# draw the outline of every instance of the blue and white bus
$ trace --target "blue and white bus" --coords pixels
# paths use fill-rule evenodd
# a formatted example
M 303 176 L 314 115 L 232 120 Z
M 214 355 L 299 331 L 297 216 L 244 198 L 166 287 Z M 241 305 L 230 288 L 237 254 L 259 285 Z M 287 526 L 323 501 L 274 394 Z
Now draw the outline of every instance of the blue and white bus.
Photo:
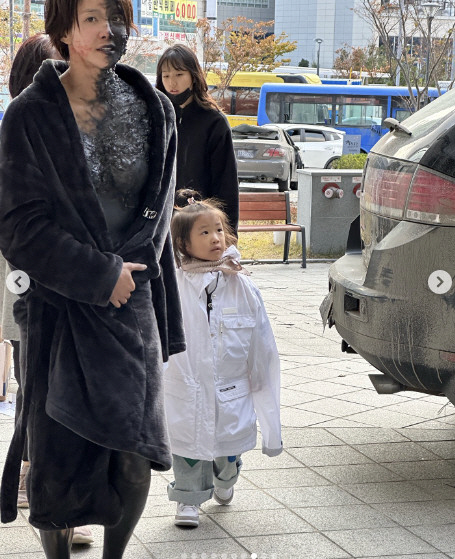
M 384 119 L 392 117 L 401 122 L 413 112 L 409 92 L 406 87 L 383 86 L 294 84 L 290 83 L 266 83 L 261 88 L 258 109 L 258 125 L 270 123 L 315 124 L 327 125 L 350 134 L 361 136 L 361 151 L 368 153 L 374 144 L 389 130 L 384 124 Z M 430 102 L 439 96 L 437 88 L 430 88 L 428 95 Z

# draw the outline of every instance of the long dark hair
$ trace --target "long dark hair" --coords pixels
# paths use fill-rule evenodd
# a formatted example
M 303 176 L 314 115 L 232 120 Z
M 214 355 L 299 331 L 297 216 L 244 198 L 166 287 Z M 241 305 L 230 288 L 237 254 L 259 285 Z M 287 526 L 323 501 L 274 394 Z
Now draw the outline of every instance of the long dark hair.
M 15 97 L 33 81 L 33 77 L 40 67 L 43 61 L 49 58 L 62 59 L 59 53 L 52 44 L 48 35 L 39 32 L 22 43 L 17 52 L 13 61 L 9 78 L 9 89 L 11 97 Z
M 208 88 L 204 73 L 194 52 L 188 46 L 181 44 L 176 44 L 166 49 L 161 56 L 157 66 L 156 79 L 156 88 L 166 94 L 162 79 L 163 67 L 168 67 L 176 70 L 189 71 L 192 79 L 192 90 L 195 101 L 201 106 L 206 109 L 213 109 L 221 111 L 217 104 L 208 93 Z

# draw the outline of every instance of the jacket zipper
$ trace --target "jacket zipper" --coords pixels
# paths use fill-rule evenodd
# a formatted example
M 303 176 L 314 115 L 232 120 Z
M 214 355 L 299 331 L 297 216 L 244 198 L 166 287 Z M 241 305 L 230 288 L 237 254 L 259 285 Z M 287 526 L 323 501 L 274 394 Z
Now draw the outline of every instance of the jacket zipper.
M 223 341 L 223 322 L 221 319 L 219 327 L 219 335 L 218 354 L 218 360 L 220 360 L 222 355 Z

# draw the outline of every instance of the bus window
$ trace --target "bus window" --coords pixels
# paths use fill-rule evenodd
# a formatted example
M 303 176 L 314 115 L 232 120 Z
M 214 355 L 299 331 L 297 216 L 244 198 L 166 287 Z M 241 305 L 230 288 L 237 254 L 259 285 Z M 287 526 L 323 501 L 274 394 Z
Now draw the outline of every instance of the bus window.
M 309 95 L 310 96 L 301 97 L 293 96 L 290 100 L 290 109 L 289 122 L 292 123 L 319 124 L 326 124 L 330 123 L 329 111 L 329 107 L 331 107 L 332 101 L 331 97 L 327 96 L 319 96 L 317 97 Z
M 391 105 L 392 112 L 391 116 L 400 122 L 401 122 L 411 115 L 413 111 L 409 103 L 409 99 L 402 98 L 398 97 L 393 97 Z
M 399 122 L 401 122 L 407 118 L 413 113 L 410 109 L 396 109 L 392 111 L 392 116 Z
M 210 94 L 226 115 L 232 127 L 242 123 L 257 124 L 257 112 L 261 85 L 267 82 L 274 83 L 284 83 L 283 79 L 275 73 L 267 72 L 244 72 L 242 71 L 235 73 L 230 83 L 226 88 L 224 92 L 217 91 L 217 87 L 220 83 L 220 76 L 213 72 L 209 71 L 206 77 Z
M 337 96 L 337 114 L 335 124 L 337 125 L 363 127 L 369 128 L 372 125 L 380 125 L 386 116 L 387 106 L 386 99 L 382 99 L 373 97 L 351 97 Z
M 287 122 L 292 123 L 317 124 L 330 124 L 330 119 L 329 108 L 332 102 L 330 96 L 296 96 L 277 93 L 269 93 L 266 98 L 266 112 L 270 122 L 281 123 Z
M 256 116 L 257 112 L 258 104 L 259 100 L 260 88 L 233 88 L 235 94 L 234 99 L 235 101 L 233 109 L 232 114 L 241 115 L 247 115 Z
M 223 91 L 219 90 L 215 87 L 216 88 L 209 88 L 209 92 L 211 96 L 216 102 L 221 109 L 225 114 L 232 114 L 232 105 L 233 89 L 227 89 Z

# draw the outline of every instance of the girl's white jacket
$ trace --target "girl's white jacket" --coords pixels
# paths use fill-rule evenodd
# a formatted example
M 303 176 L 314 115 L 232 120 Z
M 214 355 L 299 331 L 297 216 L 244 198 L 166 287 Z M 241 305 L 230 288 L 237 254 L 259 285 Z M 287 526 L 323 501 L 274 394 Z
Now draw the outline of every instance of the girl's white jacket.
M 255 447 L 257 436 L 256 418 L 260 423 L 264 453 L 270 456 L 278 455 L 282 450 L 280 415 L 280 370 L 279 357 L 271 327 L 259 291 L 247 275 L 240 274 L 228 275 L 220 272 L 189 273 L 178 269 L 177 274 L 183 312 L 187 351 L 171 356 L 165 374 L 165 400 L 167 419 L 173 453 L 187 458 L 210 460 L 216 457 L 236 455 Z M 205 287 L 214 282 L 219 273 L 218 285 L 212 295 L 213 307 L 208 324 Z

